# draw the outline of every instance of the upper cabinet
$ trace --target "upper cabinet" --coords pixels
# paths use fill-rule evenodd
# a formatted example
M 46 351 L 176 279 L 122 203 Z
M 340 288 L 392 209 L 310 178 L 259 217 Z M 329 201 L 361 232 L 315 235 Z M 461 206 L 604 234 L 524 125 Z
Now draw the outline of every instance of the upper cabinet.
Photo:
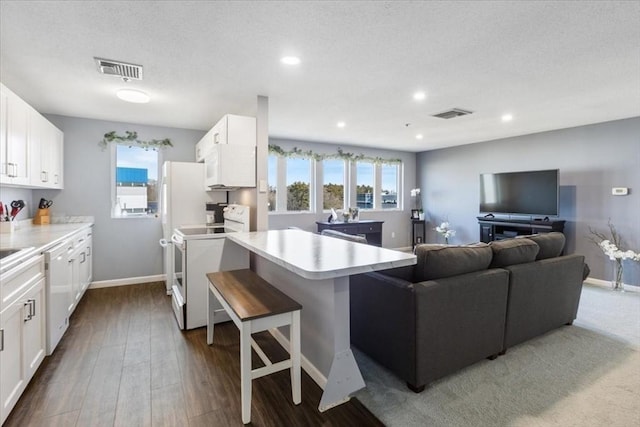
M 29 131 L 28 126 L 29 105 L 24 102 L 12 92 L 3 85 L 0 88 L 1 95 L 0 113 L 1 117 L 0 128 L 0 183 L 4 184 L 23 185 L 29 185 L 28 138 Z
M 37 187 L 59 189 L 63 188 L 63 133 L 42 116 L 33 110 L 30 119 L 30 132 L 29 136 L 30 160 L 30 184 Z
M 228 114 L 215 124 L 215 125 L 196 145 L 196 162 L 203 162 L 209 153 L 210 154 L 214 146 L 218 144 L 226 144 L 252 146 L 256 146 L 256 121 L 255 117 L 241 116 Z
M 19 97 L 0 83 L 0 184 L 37 188 L 63 188 L 63 133 Z

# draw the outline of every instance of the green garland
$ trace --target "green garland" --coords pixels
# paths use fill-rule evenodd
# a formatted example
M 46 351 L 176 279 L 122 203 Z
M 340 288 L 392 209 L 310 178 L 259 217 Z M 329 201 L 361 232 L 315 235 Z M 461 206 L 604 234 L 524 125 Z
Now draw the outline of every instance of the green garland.
M 153 139 L 149 141 L 144 141 L 138 140 L 137 132 L 125 131 L 126 136 L 117 135 L 115 131 L 112 131 L 105 134 L 103 139 L 97 144 L 104 150 L 107 148 L 108 144 L 114 142 L 120 144 L 129 144 L 130 147 L 134 145 L 145 149 L 146 150 L 153 149 L 151 150 L 163 149 L 167 147 L 173 147 L 172 142 L 167 138 L 161 140 Z
M 323 154 L 315 153 L 310 150 L 304 151 L 296 147 L 291 150 L 287 151 L 277 145 L 269 144 L 269 153 L 284 157 L 293 157 L 310 158 L 319 161 L 327 159 L 338 159 L 352 161 L 364 161 L 379 164 L 397 164 L 402 163 L 402 160 L 397 158 L 387 159 L 380 157 L 365 156 L 364 154 L 356 154 L 343 151 L 343 149 L 339 147 L 336 154 Z

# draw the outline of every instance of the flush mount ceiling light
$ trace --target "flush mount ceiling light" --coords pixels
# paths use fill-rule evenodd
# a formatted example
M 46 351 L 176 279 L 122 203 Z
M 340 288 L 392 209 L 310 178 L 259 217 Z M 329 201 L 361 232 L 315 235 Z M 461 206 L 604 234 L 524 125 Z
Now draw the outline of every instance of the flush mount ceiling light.
M 413 96 L 414 100 L 419 101 L 426 99 L 426 93 L 422 91 L 415 92 Z
M 286 56 L 281 58 L 281 62 L 286 65 L 299 65 L 301 61 L 299 57 L 293 56 Z
M 145 93 L 141 91 L 130 89 L 121 89 L 117 91 L 116 96 L 120 99 L 128 102 L 135 103 L 147 103 L 150 101 L 150 97 Z
M 421 134 L 417 134 L 416 137 L 416 139 L 421 140 L 423 139 L 423 135 Z
M 336 124 L 338 128 L 344 128 L 346 125 L 347 124 L 343 121 L 338 121 L 340 122 L 336 122 L 338 123 Z
M 504 122 L 508 122 L 512 120 L 513 118 L 512 114 L 504 114 L 503 116 L 502 114 L 501 120 Z

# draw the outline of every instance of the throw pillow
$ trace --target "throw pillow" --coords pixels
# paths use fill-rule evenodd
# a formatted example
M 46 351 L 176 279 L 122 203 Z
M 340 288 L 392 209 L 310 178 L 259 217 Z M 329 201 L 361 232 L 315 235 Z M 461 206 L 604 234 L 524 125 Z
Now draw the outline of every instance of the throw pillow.
M 415 282 L 419 282 L 423 281 L 449 277 L 487 269 L 492 259 L 492 251 L 488 244 L 481 244 L 462 246 L 457 246 L 433 244 L 424 244 L 416 246 L 417 263 L 414 270 L 415 274 Z
M 559 232 L 548 232 L 550 233 L 537 234 L 525 236 L 518 236 L 518 238 L 526 238 L 535 242 L 540 248 L 535 260 L 539 260 L 557 257 L 562 253 L 566 240 L 564 234 Z
M 511 265 L 526 263 L 535 261 L 540 247 L 532 240 L 524 238 L 515 238 L 489 242 L 489 245 L 494 253 L 490 267 L 503 267 Z

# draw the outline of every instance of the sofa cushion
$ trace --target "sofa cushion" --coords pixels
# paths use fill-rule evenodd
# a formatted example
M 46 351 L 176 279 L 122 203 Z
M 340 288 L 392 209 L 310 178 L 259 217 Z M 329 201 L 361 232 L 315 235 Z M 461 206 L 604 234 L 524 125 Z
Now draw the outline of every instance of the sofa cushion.
M 480 243 L 480 244 L 461 246 L 455 246 L 435 244 L 424 244 L 416 246 L 417 263 L 414 270 L 414 278 L 415 282 L 445 278 L 487 269 L 492 260 L 492 251 L 488 244 Z
M 518 236 L 518 238 L 527 238 L 535 242 L 540 248 L 535 260 L 539 260 L 557 257 L 562 253 L 566 240 L 564 234 L 559 232 L 551 232 L 549 233 L 538 234 L 523 236 Z
M 493 252 L 493 255 L 490 267 L 503 267 L 511 265 L 526 263 L 535 261 L 540 247 L 532 240 L 525 238 L 515 238 L 489 242 L 489 246 Z

